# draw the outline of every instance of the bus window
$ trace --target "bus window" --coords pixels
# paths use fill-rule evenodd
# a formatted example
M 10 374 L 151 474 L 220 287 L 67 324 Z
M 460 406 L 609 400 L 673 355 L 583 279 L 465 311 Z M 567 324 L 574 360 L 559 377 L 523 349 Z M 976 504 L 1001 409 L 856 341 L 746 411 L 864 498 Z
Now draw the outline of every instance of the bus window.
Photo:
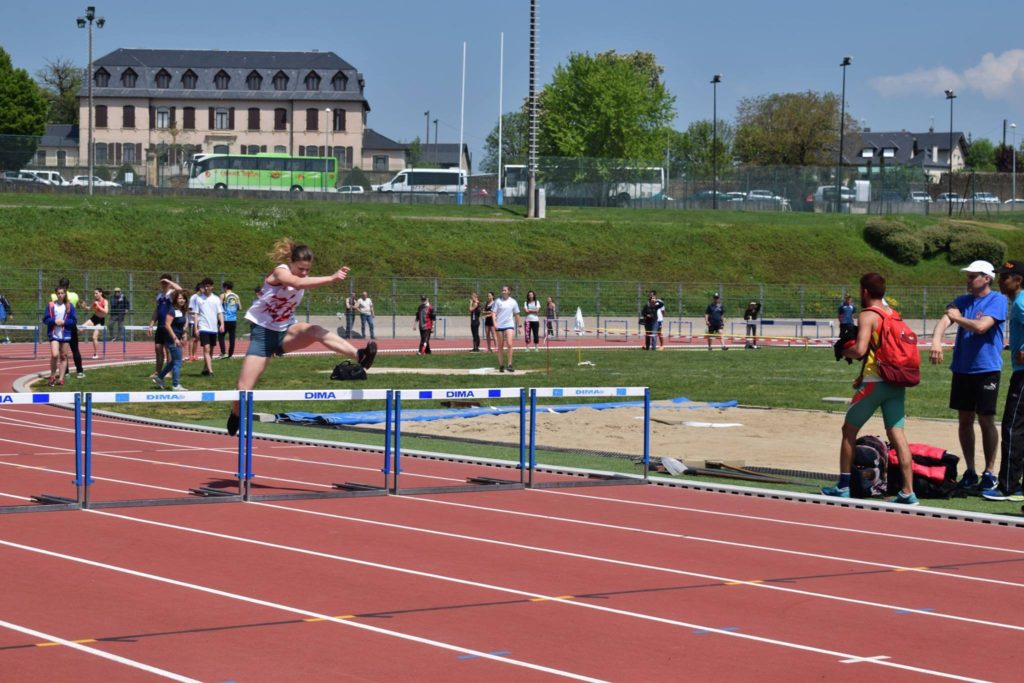
M 240 159 L 240 168 L 243 170 L 258 170 L 258 159 L 254 157 L 244 157 Z
M 304 159 L 300 158 L 289 158 L 285 160 L 286 164 L 286 170 L 296 172 L 300 172 L 304 170 Z

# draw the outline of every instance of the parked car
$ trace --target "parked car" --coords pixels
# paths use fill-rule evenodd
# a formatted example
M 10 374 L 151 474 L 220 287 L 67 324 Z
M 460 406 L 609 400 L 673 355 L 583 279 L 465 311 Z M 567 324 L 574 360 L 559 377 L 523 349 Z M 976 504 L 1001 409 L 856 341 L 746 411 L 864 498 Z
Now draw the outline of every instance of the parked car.
M 1017 198 L 1015 199 L 1007 199 L 1004 203 L 1007 207 L 1015 210 L 1019 209 L 1024 208 L 1024 199 Z
M 716 192 L 715 190 L 704 190 L 695 193 L 689 197 L 689 201 L 700 202 L 714 203 Z M 717 196 L 718 202 L 729 201 L 726 195 L 730 194 L 722 191 L 717 191 Z
M 969 201 L 978 203 L 993 204 L 999 204 L 1000 202 L 998 197 L 989 192 L 974 192 L 968 200 Z
M 770 190 L 750 190 L 745 197 L 746 201 L 769 202 L 782 202 L 782 197 L 775 195 Z
M 53 186 L 67 186 L 71 184 L 64 179 L 60 173 L 56 171 L 30 170 L 21 172 L 32 174 L 42 182 L 45 184 Z
M 946 203 L 944 202 L 957 203 L 963 203 L 964 201 L 958 193 L 940 193 L 938 196 L 936 201 Z
M 121 187 L 121 184 L 113 181 L 107 181 L 93 175 L 93 187 Z M 70 184 L 74 186 L 89 186 L 89 176 L 85 175 L 80 175 L 73 178 Z
M 835 185 L 826 185 L 818 187 L 814 194 L 814 202 L 834 202 L 835 194 Z M 853 189 L 841 186 L 840 189 L 840 200 L 843 202 L 853 202 L 855 199 L 855 193 Z
M 0 179 L 4 183 L 19 184 L 49 185 L 46 183 L 33 174 L 26 171 L 4 171 Z
M 924 191 L 911 191 L 909 195 L 909 200 L 914 203 L 931 203 L 932 199 L 928 193 Z
M 344 194 L 362 194 L 366 192 L 363 187 L 359 185 L 344 185 L 337 188 L 336 192 Z
M 746 200 L 746 194 L 742 192 L 724 192 L 721 198 L 727 201 L 736 202 L 741 202 Z

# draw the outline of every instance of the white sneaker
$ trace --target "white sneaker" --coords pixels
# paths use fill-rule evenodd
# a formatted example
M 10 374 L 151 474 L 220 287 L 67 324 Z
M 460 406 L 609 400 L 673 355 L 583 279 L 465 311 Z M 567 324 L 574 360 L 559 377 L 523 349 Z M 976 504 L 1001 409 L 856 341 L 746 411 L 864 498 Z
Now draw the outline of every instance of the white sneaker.
M 91 359 L 95 360 L 99 358 L 99 356 L 95 354 L 93 355 L 92 355 Z
M 179 384 L 175 384 L 172 389 L 173 391 L 182 392 L 187 391 L 187 389 Z

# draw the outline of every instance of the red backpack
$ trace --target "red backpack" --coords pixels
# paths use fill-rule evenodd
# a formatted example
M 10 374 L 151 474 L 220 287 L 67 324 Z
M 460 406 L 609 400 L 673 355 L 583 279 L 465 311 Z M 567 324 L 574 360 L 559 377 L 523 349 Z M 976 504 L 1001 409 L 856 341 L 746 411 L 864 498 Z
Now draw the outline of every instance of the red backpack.
M 920 355 L 917 336 L 902 319 L 897 311 L 892 310 L 887 314 L 882 308 L 873 306 L 865 309 L 879 313 L 881 320 L 878 331 L 879 345 L 874 350 L 875 361 L 879 376 L 889 384 L 902 387 L 912 387 L 920 384 Z

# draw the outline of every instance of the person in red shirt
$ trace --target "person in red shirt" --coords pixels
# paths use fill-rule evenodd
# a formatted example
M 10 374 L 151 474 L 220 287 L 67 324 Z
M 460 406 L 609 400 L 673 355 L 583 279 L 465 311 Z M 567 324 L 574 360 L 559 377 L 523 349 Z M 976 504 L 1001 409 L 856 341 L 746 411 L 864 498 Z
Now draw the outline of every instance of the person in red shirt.
M 88 305 L 87 309 L 91 314 L 90 318 L 84 325 L 88 327 L 98 327 L 92 333 L 92 342 L 93 350 L 92 359 L 98 359 L 98 340 L 100 332 L 100 328 L 104 327 L 106 317 L 109 311 L 109 301 L 105 298 L 103 290 L 97 287 L 94 291 L 94 297 L 92 302 Z

